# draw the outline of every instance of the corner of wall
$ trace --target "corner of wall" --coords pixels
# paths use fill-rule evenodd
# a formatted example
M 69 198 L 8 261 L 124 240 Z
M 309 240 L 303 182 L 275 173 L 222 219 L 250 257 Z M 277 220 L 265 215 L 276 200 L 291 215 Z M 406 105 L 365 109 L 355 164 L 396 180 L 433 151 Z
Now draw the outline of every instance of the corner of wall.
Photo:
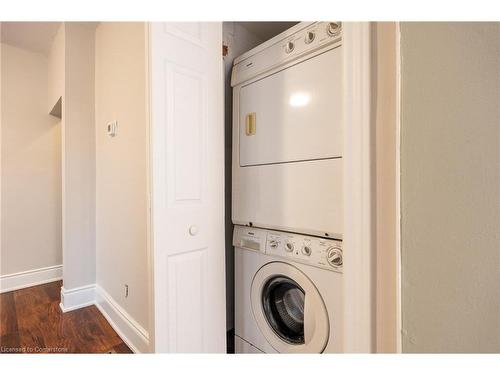
M 63 131 L 63 243 L 64 283 L 67 288 L 74 289 L 95 283 L 95 247 L 95 91 L 94 86 L 95 78 L 94 69 L 95 39 L 92 27 L 86 27 L 86 23 L 65 23 L 63 27 L 64 33 L 64 72 Z

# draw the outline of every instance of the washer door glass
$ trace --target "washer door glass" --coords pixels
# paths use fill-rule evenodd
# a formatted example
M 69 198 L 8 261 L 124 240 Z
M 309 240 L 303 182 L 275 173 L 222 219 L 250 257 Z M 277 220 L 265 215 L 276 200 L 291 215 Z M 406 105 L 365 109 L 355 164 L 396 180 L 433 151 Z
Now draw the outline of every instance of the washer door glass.
M 278 276 L 270 279 L 265 285 L 262 290 L 262 304 L 265 316 L 270 326 L 279 337 L 290 344 L 305 344 L 304 333 L 304 312 L 305 292 L 296 282 L 289 278 L 284 276 Z
M 330 334 L 330 325 L 328 312 L 319 291 L 308 277 L 300 270 L 291 264 L 275 261 L 264 265 L 255 273 L 250 290 L 250 298 L 255 321 L 260 331 L 269 344 L 279 353 L 321 353 L 326 347 Z

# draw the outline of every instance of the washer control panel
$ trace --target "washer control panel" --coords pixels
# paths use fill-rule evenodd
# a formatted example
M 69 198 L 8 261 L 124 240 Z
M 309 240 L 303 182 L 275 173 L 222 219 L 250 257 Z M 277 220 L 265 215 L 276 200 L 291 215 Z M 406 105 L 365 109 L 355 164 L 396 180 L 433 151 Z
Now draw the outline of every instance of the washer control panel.
M 265 249 L 265 254 L 281 257 L 288 258 L 294 261 L 338 272 L 342 272 L 343 264 L 342 241 L 301 235 L 291 233 L 268 231 L 266 240 Z

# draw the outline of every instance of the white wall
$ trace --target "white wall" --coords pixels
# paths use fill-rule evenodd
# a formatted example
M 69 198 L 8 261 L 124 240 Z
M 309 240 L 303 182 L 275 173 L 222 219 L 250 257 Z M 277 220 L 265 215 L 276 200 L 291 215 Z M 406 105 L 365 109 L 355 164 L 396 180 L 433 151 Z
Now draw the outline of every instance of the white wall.
M 99 25 L 96 31 L 96 135 L 96 218 L 97 284 L 102 288 L 137 322 L 147 331 L 151 325 L 149 321 L 150 307 L 149 293 L 148 218 L 148 130 L 149 126 L 147 108 L 146 32 L 144 23 L 124 23 L 106 22 Z M 109 137 L 106 133 L 106 123 L 114 120 L 118 120 L 118 134 L 114 137 Z M 125 298 L 125 284 L 129 285 L 129 297 Z
M 50 49 L 48 57 L 48 79 L 47 110 L 50 112 L 60 97 L 64 96 L 65 68 L 65 24 L 61 23 L 55 36 Z
M 500 23 L 403 23 L 401 27 L 402 81 L 401 154 L 403 320 L 403 352 L 500 352 L 500 72 Z
M 65 23 L 65 50 L 65 58 L 62 141 L 63 163 L 62 169 L 63 187 L 63 288 L 72 289 L 95 283 L 95 152 L 94 77 L 94 42 L 95 24 L 87 23 Z
M 2 44 L 1 83 L 1 128 L 2 134 L 1 155 L 2 233 L 0 274 L 4 276 L 8 274 L 37 269 L 61 264 L 61 164 L 60 121 L 48 114 L 47 101 L 48 80 L 47 76 L 48 62 L 47 58 L 41 54 Z
M 263 42 L 261 39 L 236 22 L 223 22 L 223 44 L 228 45 L 228 55 L 224 57 L 225 122 L 225 210 L 226 222 L 225 235 L 226 257 L 225 261 L 226 267 L 226 307 L 227 321 L 226 319 L 227 330 L 233 329 L 234 324 L 234 252 L 232 244 L 233 228 L 231 217 L 231 176 L 232 144 L 232 88 L 230 84 L 233 60 L 240 55 Z

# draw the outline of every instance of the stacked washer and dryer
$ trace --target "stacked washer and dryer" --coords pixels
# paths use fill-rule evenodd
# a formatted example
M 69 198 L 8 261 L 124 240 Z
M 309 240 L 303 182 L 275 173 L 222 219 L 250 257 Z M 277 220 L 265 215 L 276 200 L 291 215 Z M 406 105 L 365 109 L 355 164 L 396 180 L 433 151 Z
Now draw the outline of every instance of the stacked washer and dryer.
M 309 353 L 342 352 L 343 306 L 342 265 L 343 184 L 342 59 L 342 39 L 341 24 L 332 22 L 302 22 L 235 59 L 232 73 L 233 107 L 232 221 L 235 225 L 233 243 L 235 250 L 235 349 L 237 353 Z

